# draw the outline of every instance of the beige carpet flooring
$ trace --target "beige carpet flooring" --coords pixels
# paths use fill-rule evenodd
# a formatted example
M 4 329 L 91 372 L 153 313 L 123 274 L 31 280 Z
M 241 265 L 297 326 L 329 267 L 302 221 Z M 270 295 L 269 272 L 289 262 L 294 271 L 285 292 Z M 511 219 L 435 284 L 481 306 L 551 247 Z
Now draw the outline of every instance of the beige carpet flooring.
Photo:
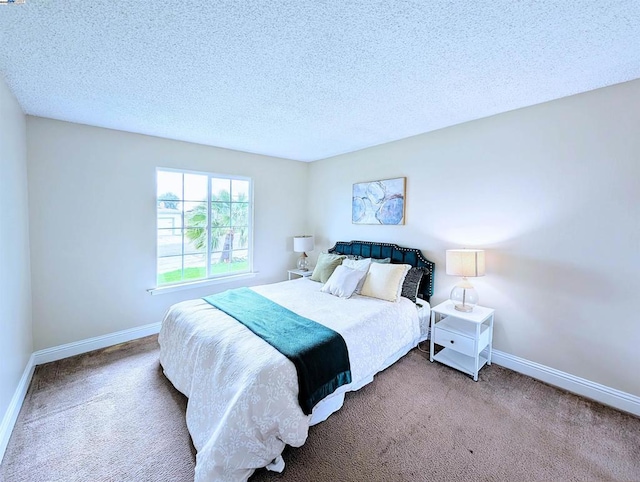
M 564 392 L 495 365 L 482 369 L 479 383 L 447 367 L 429 363 L 427 355 L 414 350 L 357 393 L 348 394 L 343 409 L 310 430 L 309 441 L 301 448 L 286 448 L 284 455 L 287 465 L 283 475 L 258 470 L 251 481 L 549 481 L 572 480 L 597 481 L 640 481 L 640 419 Z M 158 363 L 157 337 L 147 338 L 41 366 L 36 371 L 0 469 L 1 482 L 79 481 L 192 481 L 196 457 L 185 424 L 186 400 L 164 377 Z

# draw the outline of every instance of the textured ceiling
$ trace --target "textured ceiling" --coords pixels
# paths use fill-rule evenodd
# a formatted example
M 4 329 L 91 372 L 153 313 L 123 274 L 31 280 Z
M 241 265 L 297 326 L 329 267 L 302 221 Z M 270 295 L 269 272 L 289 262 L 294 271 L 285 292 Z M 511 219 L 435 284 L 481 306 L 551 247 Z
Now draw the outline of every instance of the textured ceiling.
M 470 1 L 338 1 L 304 0 L 200 1 L 27 0 L 26 5 L 0 6 L 0 72 L 27 114 L 307 161 L 356 150 L 494 114 L 633 79 L 640 78 L 640 1 L 502 0 Z

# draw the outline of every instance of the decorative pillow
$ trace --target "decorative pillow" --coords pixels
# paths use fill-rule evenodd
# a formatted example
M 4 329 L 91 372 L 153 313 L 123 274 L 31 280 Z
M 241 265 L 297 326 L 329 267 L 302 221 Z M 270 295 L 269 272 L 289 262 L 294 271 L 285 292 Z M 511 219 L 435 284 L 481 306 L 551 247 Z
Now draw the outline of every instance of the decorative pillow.
M 412 267 L 407 273 L 403 283 L 401 292 L 401 296 L 405 297 L 409 299 L 415 303 L 420 285 L 422 279 L 425 273 L 424 269 L 419 267 Z
M 394 302 L 399 300 L 403 282 L 406 275 L 411 266 L 406 264 L 390 264 L 372 263 L 370 267 L 361 291 L 362 295 L 381 299 Z
M 368 271 L 371 264 L 372 260 L 371 258 L 362 258 L 358 260 L 348 259 L 343 261 L 342 265 L 352 269 L 358 270 L 364 272 L 365 275 Z M 366 277 L 363 276 L 355 290 L 355 293 L 360 294 L 363 285 Z
M 337 266 L 341 264 L 345 258 L 345 256 L 325 253 L 321 253 L 318 258 L 316 265 L 310 279 L 319 282 L 326 283 L 329 278 Z
M 321 289 L 322 292 L 328 293 L 343 298 L 349 298 L 355 291 L 358 284 L 366 275 L 365 271 L 358 270 L 339 265 L 335 269 L 326 283 Z
M 372 262 L 384 264 L 388 264 L 391 263 L 391 258 L 382 258 L 384 259 L 376 258 L 369 258 L 373 261 Z

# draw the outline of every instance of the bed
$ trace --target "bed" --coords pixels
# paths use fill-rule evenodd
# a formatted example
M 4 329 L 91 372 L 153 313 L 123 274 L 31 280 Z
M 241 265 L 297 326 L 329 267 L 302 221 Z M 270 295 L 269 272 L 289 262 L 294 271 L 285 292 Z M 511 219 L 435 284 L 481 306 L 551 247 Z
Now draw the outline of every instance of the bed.
M 159 337 L 160 362 L 167 377 L 177 389 L 188 397 L 186 420 L 196 451 L 196 481 L 246 481 L 256 468 L 264 467 L 281 470 L 284 465 L 281 454 L 286 444 L 297 447 L 305 443 L 310 426 L 323 421 L 342 406 L 345 392 L 356 390 L 372 381 L 375 374 L 391 365 L 427 336 L 429 299 L 433 291 L 433 263 L 425 259 L 419 251 L 390 244 L 352 241 L 336 243 L 328 252 L 347 256 L 382 259 L 390 258 L 391 263 L 409 265 L 422 269 L 424 275 L 418 289 L 421 300 L 419 306 L 405 297 L 393 302 L 357 295 L 344 299 L 321 292 L 322 284 L 305 278 L 250 288 L 257 293 L 290 310 L 338 332 L 346 342 L 352 379 L 315 405 L 309 415 L 304 414 L 298 402 L 298 380 L 295 366 L 290 360 L 239 322 L 201 299 L 182 302 L 172 306 L 165 316 Z

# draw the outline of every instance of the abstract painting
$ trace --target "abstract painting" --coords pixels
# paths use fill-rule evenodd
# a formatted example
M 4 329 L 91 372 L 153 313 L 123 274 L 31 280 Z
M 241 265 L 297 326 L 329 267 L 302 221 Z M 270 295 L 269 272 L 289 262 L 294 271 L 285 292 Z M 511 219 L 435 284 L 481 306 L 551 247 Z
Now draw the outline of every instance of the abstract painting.
M 404 224 L 405 190 L 406 177 L 392 179 L 358 183 L 353 185 L 352 202 L 352 223 L 357 224 L 376 224 L 393 225 Z

